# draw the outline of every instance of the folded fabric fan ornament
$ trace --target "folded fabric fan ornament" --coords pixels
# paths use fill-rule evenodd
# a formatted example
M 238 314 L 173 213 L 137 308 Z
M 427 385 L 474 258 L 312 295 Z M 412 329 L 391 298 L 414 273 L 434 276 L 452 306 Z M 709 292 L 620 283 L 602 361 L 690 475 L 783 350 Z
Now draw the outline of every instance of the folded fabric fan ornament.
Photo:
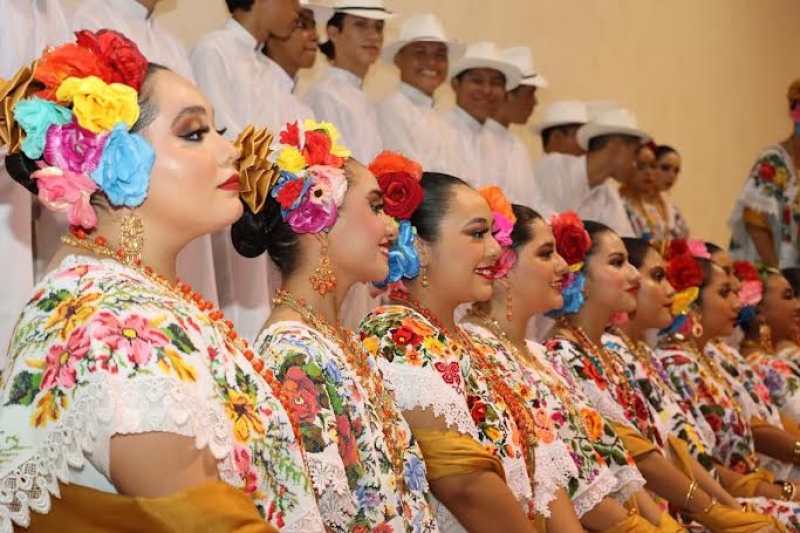
M 33 182 L 27 185 L 48 209 L 65 213 L 71 225 L 91 229 L 97 224 L 96 213 L 90 202 L 91 196 L 98 191 L 104 194 L 112 206 L 137 207 L 145 200 L 155 155 L 150 145 L 140 135 L 129 133 L 141 114 L 137 97 L 147 73 L 148 63 L 135 44 L 120 33 L 109 30 L 81 31 L 76 33 L 76 41 L 46 51 L 39 62 L 20 70 L 13 79 L 0 85 L 0 141 L 8 147 L 9 168 L 32 166 L 17 159 L 28 158 L 39 169 L 32 173 Z
M 245 130 L 240 133 L 234 145 L 241 155 L 235 165 L 240 177 L 240 196 L 251 212 L 258 213 L 262 210 L 271 189 L 275 184 L 280 176 L 279 170 L 270 159 L 273 152 L 271 148 L 273 140 L 273 134 L 266 128 L 256 130 L 253 125 L 248 125 Z
M 372 291 L 375 296 L 388 289 L 408 292 L 402 282 L 402 278 L 413 279 L 419 275 L 420 269 L 419 257 L 415 247 L 416 231 L 410 221 L 411 216 L 421 204 L 424 198 L 424 192 L 420 183 L 423 171 L 422 167 L 416 162 L 398 153 L 384 150 L 369 166 L 369 170 L 375 175 L 383 194 L 384 212 L 395 220 L 398 228 L 398 237 L 389 247 L 389 273 L 384 281 L 373 283 L 377 291 Z

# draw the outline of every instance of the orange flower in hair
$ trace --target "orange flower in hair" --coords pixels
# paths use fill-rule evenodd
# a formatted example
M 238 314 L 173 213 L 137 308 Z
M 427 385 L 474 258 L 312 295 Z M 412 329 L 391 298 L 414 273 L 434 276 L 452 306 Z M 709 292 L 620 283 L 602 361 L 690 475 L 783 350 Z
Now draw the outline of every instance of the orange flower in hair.
M 108 67 L 100 58 L 89 49 L 77 43 L 67 43 L 53 50 L 46 51 L 34 71 L 34 78 L 45 85 L 45 89 L 37 95 L 42 98 L 55 101 L 55 93 L 65 79 L 72 77 L 82 79 L 93 75 L 104 80 L 111 77 Z
M 511 223 L 512 226 L 516 223 L 517 219 L 513 212 L 512 205 L 508 200 L 500 187 L 493 185 L 478 189 L 479 194 L 488 202 L 490 209 L 492 213 L 498 213 Z
M 417 181 L 421 180 L 423 170 L 420 164 L 398 153 L 386 150 L 380 153 L 367 168 L 377 177 L 387 174 L 394 173 L 404 173 L 409 175 Z

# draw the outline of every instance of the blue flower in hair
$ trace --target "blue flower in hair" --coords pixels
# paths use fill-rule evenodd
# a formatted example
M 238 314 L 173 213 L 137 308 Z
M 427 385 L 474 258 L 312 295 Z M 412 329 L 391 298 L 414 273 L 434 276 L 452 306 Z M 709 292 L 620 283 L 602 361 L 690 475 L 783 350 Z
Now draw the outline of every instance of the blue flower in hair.
M 666 328 L 659 330 L 658 335 L 661 336 L 666 336 L 674 334 L 681 330 L 684 326 L 689 318 L 688 314 L 681 314 L 674 317 L 671 324 Z
M 562 289 L 563 302 L 563 306 L 559 309 L 547 312 L 546 316 L 554 319 L 565 315 L 576 314 L 582 307 L 585 300 L 583 295 L 583 291 L 585 284 L 585 275 L 581 272 L 569 273 Z
M 419 275 L 420 267 L 419 258 L 414 243 L 416 239 L 416 235 L 414 229 L 409 220 L 400 220 L 398 227 L 398 239 L 390 246 L 389 253 L 389 273 L 384 281 L 373 284 L 380 289 L 391 283 L 395 283 L 403 278 L 413 279 Z
M 90 175 L 101 190 L 105 193 L 112 205 L 117 206 L 137 207 L 143 203 L 147 195 L 150 181 L 150 173 L 155 161 L 155 153 L 152 147 L 141 135 L 129 132 L 127 124 L 119 121 L 113 128 L 107 139 L 99 165 Z
M 737 318 L 737 325 L 741 327 L 747 327 L 752 321 L 756 319 L 757 313 L 757 306 L 745 306 L 740 309 Z

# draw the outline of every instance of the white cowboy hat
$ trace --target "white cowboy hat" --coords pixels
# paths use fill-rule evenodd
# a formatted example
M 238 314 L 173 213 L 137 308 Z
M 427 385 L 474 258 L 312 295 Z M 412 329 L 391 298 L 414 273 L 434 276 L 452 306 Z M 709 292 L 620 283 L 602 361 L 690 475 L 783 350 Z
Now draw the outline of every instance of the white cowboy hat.
M 522 76 L 521 71 L 514 65 L 506 61 L 496 44 L 492 42 L 479 42 L 468 45 L 463 56 L 461 57 L 451 65 L 449 77 L 451 79 L 468 70 L 482 68 L 492 69 L 503 73 L 506 79 L 506 90 L 512 90 L 518 86 Z
M 650 136 L 638 128 L 637 121 L 635 115 L 627 109 L 621 108 L 615 108 L 600 113 L 596 116 L 591 118 L 589 122 L 580 128 L 577 133 L 577 139 L 579 144 L 584 150 L 588 150 L 589 141 L 593 138 L 606 135 L 624 135 L 638 137 L 643 144 L 650 140 Z
M 531 86 L 539 88 L 545 88 L 549 86 L 548 81 L 542 75 L 537 73 L 534 67 L 533 57 L 529 48 L 524 46 L 506 48 L 502 52 L 503 57 L 510 63 L 515 65 L 522 73 L 521 85 Z
M 324 27 L 333 14 L 333 8 L 329 5 L 321 0 L 300 0 L 300 4 L 301 8 L 309 9 L 313 12 L 316 25 Z
M 370 19 L 383 20 L 394 18 L 395 14 L 391 11 L 387 9 L 383 0 L 333 0 L 332 9 L 338 13 L 343 13 Z
M 382 53 L 382 58 L 387 61 L 393 61 L 397 53 L 410 42 L 438 42 L 447 45 L 450 61 L 463 54 L 465 46 L 447 39 L 444 29 L 439 20 L 433 14 L 417 14 L 406 19 L 401 26 L 398 38 L 384 47 Z
M 551 103 L 542 110 L 540 114 L 541 119 L 531 127 L 532 131 L 539 134 L 543 131 L 550 128 L 572 124 L 578 124 L 583 125 L 589 121 L 586 104 L 578 100 L 563 100 Z

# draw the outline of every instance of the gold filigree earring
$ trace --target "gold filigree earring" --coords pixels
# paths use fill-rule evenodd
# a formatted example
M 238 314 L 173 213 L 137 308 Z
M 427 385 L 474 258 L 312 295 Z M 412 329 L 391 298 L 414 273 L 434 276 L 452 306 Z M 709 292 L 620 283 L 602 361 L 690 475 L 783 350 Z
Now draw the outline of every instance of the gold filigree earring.
M 337 284 L 337 280 L 335 274 L 332 269 L 330 259 L 328 253 L 328 244 L 323 243 L 318 265 L 309 279 L 312 286 L 320 295 L 324 296 L 334 290 Z
M 121 221 L 119 235 L 119 249 L 117 253 L 125 263 L 139 265 L 141 262 L 141 256 L 144 244 L 144 225 L 142 220 L 138 215 L 135 210 L 131 210 Z

